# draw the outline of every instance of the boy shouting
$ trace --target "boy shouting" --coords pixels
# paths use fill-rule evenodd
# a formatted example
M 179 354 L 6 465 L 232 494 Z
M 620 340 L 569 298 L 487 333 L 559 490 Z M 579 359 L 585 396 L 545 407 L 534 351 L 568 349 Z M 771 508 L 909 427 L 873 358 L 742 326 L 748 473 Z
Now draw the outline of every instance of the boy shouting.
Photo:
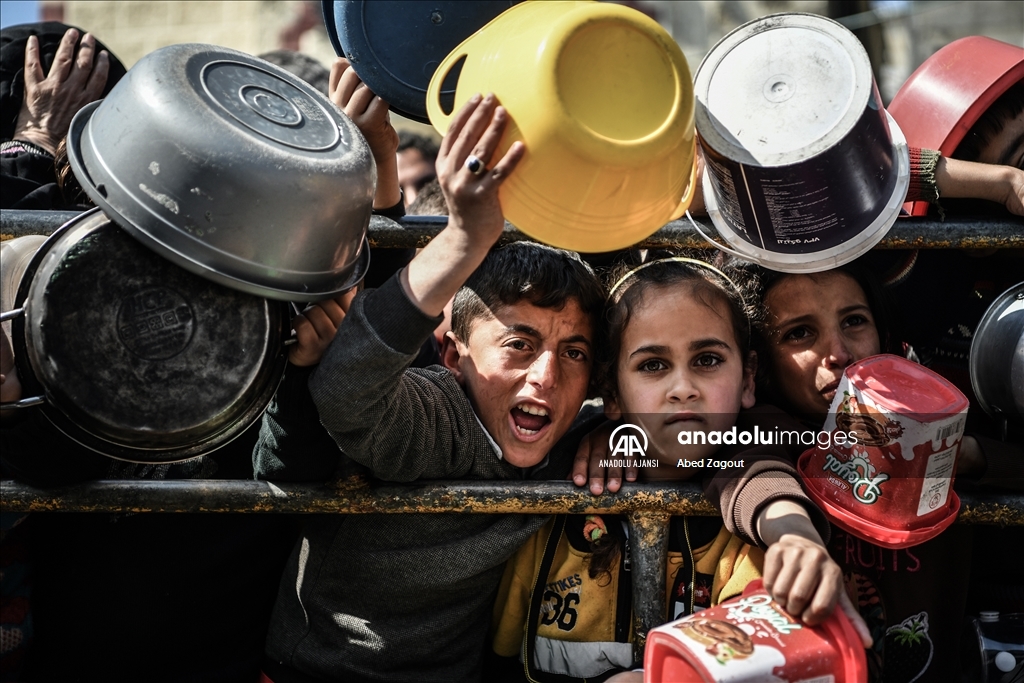
M 572 253 L 519 243 L 491 251 L 504 226 L 497 190 L 526 152 L 518 142 L 491 168 L 487 168 L 509 117 L 493 96 L 475 97 L 454 117 L 437 159 L 438 177 L 450 210 L 448 226 L 402 271 L 378 289 L 357 295 L 346 313 L 332 308 L 315 320 L 316 334 L 299 332 L 301 346 L 329 345 L 307 386 L 331 445 L 313 444 L 324 429 L 309 425 L 308 397 L 285 387 L 266 417 L 256 460 L 261 477 L 281 479 L 326 478 L 340 465 L 357 463 L 379 478 L 394 481 L 425 479 L 523 479 L 549 472 L 548 455 L 562 455 L 556 444 L 569 429 L 587 393 L 592 361 L 595 323 L 604 298 L 595 274 Z M 521 515 L 405 514 L 312 517 L 285 570 L 268 636 L 265 672 L 274 683 L 301 681 L 478 681 L 493 597 L 507 559 L 547 519 Z M 421 346 L 441 320 L 443 307 L 454 296 L 452 327 L 442 353 L 444 368 L 408 369 Z M 575 449 L 564 449 L 566 466 Z

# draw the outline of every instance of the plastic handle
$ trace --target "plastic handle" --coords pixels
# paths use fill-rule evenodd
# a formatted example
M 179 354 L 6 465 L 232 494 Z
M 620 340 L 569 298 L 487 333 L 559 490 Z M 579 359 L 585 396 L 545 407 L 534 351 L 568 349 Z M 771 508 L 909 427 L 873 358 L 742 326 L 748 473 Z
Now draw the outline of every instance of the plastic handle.
M 689 207 L 693 199 L 697 185 L 700 180 L 697 175 L 698 164 L 696 135 L 694 140 L 693 161 L 689 183 L 686 191 L 679 204 L 669 220 L 677 220 L 687 213 Z
M 445 114 L 441 108 L 440 97 L 442 85 L 456 63 L 469 54 L 465 48 L 470 41 L 467 39 L 448 55 L 435 70 L 427 89 L 426 105 L 429 119 L 434 128 L 443 136 L 447 131 L 451 120 L 458 108 L 453 108 L 452 114 Z

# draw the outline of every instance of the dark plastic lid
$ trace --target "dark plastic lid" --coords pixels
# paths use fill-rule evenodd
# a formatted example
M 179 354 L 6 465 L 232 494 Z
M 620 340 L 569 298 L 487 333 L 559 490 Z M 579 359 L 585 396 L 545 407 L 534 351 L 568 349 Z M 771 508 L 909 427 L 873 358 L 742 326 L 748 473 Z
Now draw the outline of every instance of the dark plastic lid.
M 390 104 L 394 112 L 429 125 L 425 102 L 427 88 L 435 70 L 442 60 L 467 38 L 520 0 L 491 0 L 472 2 L 405 0 L 321 0 L 328 35 L 337 54 L 348 58 L 356 72 L 371 90 Z M 459 70 L 457 66 L 446 79 L 441 91 L 442 102 L 453 102 Z

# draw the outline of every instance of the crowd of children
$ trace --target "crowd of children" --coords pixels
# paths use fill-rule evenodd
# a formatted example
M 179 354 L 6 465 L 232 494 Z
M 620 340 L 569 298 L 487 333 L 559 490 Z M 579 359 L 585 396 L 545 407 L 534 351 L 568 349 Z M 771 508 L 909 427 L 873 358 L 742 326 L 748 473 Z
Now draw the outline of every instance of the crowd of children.
M 721 516 L 672 518 L 664 590 L 667 618 L 687 616 L 738 594 L 757 577 L 780 606 L 807 625 L 819 624 L 836 609 L 844 610 L 864 643 L 875 681 L 949 681 L 958 667 L 958 634 L 968 606 L 971 564 L 991 573 L 994 542 L 971 549 L 973 529 L 957 527 L 918 547 L 893 552 L 833 529 L 801 487 L 792 450 L 782 446 L 680 445 L 679 434 L 798 422 L 819 429 L 847 365 L 883 351 L 914 357 L 879 280 L 863 262 L 815 275 L 781 275 L 709 253 L 630 251 L 601 273 L 576 254 L 527 242 L 495 247 L 505 226 L 498 191 L 526 153 L 522 143 L 495 153 L 510 117 L 492 94 L 478 94 L 455 115 L 435 159 L 437 186 L 415 187 L 447 208 L 448 225 L 403 268 L 378 285 L 309 306 L 294 321 L 296 337 L 284 381 L 263 419 L 252 457 L 255 477 L 275 481 L 321 481 L 353 472 L 389 481 L 566 479 L 619 490 L 600 462 L 610 435 L 619 425 L 636 425 L 650 440 L 640 478 L 649 482 L 699 481 Z M 643 680 L 633 653 L 632 582 L 628 526 L 616 515 L 423 514 L 311 516 L 305 521 L 280 577 L 259 675 L 264 683 L 350 682 Z M 345 59 L 332 68 L 328 95 L 364 132 L 379 173 L 373 209 L 386 215 L 401 215 L 404 204 L 398 166 L 399 138 L 388 118 L 388 105 L 365 86 Z M 995 438 L 981 416 L 974 416 L 960 459 L 961 476 L 975 483 L 1022 487 L 1020 447 Z M 32 480 L 29 453 L 45 439 L 43 424 L 31 420 L 4 429 L 4 472 Z M 1024 170 L 1000 166 L 1001 200 L 1011 211 L 1021 206 Z M 929 156 L 930 182 L 956 197 L 949 176 L 978 170 Z M 1024 101 L 1016 102 L 994 136 L 1018 147 L 1023 139 L 998 132 L 1024 130 Z M 15 381 L 6 338 L 2 339 L 5 401 Z M 256 674 L 242 666 L 202 680 L 253 680 Z M 279 554 L 283 530 L 272 524 L 265 529 L 268 554 Z M 138 680 L 161 680 L 160 672 L 143 663 Z M 715 460 L 730 465 L 677 466 Z M 998 149 L 996 159 L 1021 157 Z
M 315 369 L 292 373 L 268 418 L 255 456 L 259 477 L 320 478 L 351 468 L 394 481 L 454 478 L 560 478 L 568 472 L 582 433 L 593 427 L 599 444 L 615 424 L 639 425 L 650 439 L 648 454 L 658 466 L 641 470 L 649 482 L 700 478 L 722 518 L 673 518 L 665 590 L 668 617 L 687 615 L 737 594 L 759 575 L 780 606 L 813 626 L 841 605 L 873 653 L 873 677 L 883 681 L 920 663 L 907 680 L 943 680 L 956 665 L 955 639 L 963 616 L 969 559 L 939 563 L 926 546 L 896 559 L 915 587 L 896 569 L 874 583 L 844 534 L 834 533 L 801 489 L 791 454 L 780 447 L 754 447 L 732 453 L 746 465 L 731 470 L 676 467 L 677 460 L 711 460 L 718 446 L 678 446 L 679 429 L 726 430 L 745 419 L 780 424 L 789 417 L 754 407 L 759 395 L 819 426 L 845 366 L 898 344 L 898 331 L 886 328 L 881 303 L 867 295 L 880 292 L 856 267 L 814 276 L 780 276 L 710 257 L 649 253 L 626 255 L 617 272 L 606 274 L 606 295 L 592 269 L 571 253 L 521 243 L 493 249 L 503 225 L 497 190 L 524 153 L 519 142 L 502 158 L 491 160 L 508 116 L 491 95 L 474 97 L 455 117 L 437 158 L 437 177 L 450 214 L 448 227 L 386 284 L 323 316 L 333 321 L 308 345 Z M 631 580 L 628 529 L 616 516 L 416 515 L 397 518 L 380 515 L 308 524 L 284 574 L 271 625 L 264 676 L 275 683 L 322 680 L 474 680 L 575 680 L 639 680 L 632 652 Z M 441 367 L 409 368 L 452 298 L 451 329 L 442 342 Z M 927 662 L 906 662 L 923 638 L 936 649 Z M 603 410 L 580 406 L 589 393 L 603 399 Z M 932 543 L 957 543 L 960 528 Z M 940 601 L 934 586 L 949 585 Z M 885 593 L 896 582 L 899 598 Z

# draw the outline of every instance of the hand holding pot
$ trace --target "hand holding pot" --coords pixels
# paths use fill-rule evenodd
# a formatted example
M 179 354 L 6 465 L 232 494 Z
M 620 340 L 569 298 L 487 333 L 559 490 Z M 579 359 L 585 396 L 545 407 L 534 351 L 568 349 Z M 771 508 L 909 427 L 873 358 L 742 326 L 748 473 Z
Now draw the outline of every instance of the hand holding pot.
M 289 363 L 299 367 L 307 367 L 319 363 L 324 353 L 334 338 L 338 328 L 345 317 L 358 288 L 353 288 L 347 292 L 333 298 L 311 304 L 292 321 L 296 336 L 296 343 L 289 352 Z
M 398 134 L 390 122 L 388 103 L 374 93 L 364 84 L 346 59 L 338 57 L 332 66 L 329 84 L 329 97 L 354 123 L 366 139 L 377 167 L 377 184 L 374 201 L 374 208 L 387 208 L 396 205 L 401 198 L 398 180 L 397 163 Z
M 100 98 L 107 80 L 109 65 L 109 55 L 105 50 L 96 55 L 96 40 L 91 34 L 86 33 L 76 54 L 75 45 L 80 33 L 70 28 L 63 37 L 55 55 L 49 74 L 44 74 L 40 56 L 39 39 L 34 36 L 29 37 L 26 45 L 24 69 L 25 93 L 13 137 L 37 144 L 53 154 L 61 140 L 68 132 L 72 118 L 84 106 Z
M 402 286 L 411 301 L 427 315 L 438 317 L 446 304 L 484 259 L 503 231 L 504 219 L 498 193 L 500 187 L 524 156 L 525 146 L 517 141 L 493 167 L 489 165 L 508 121 L 508 114 L 493 95 L 482 98 L 477 94 L 456 114 L 440 147 L 436 165 L 439 183 L 450 210 L 448 225 L 413 260 L 401 274 Z
M 508 114 L 492 93 L 484 97 L 476 96 L 457 114 L 441 144 L 436 164 L 439 182 L 450 210 L 449 225 L 467 233 L 470 240 L 489 249 L 499 237 L 505 225 L 497 190 L 522 158 L 525 148 L 521 143 L 515 143 L 501 160 L 490 169 L 489 164 L 508 121 Z

